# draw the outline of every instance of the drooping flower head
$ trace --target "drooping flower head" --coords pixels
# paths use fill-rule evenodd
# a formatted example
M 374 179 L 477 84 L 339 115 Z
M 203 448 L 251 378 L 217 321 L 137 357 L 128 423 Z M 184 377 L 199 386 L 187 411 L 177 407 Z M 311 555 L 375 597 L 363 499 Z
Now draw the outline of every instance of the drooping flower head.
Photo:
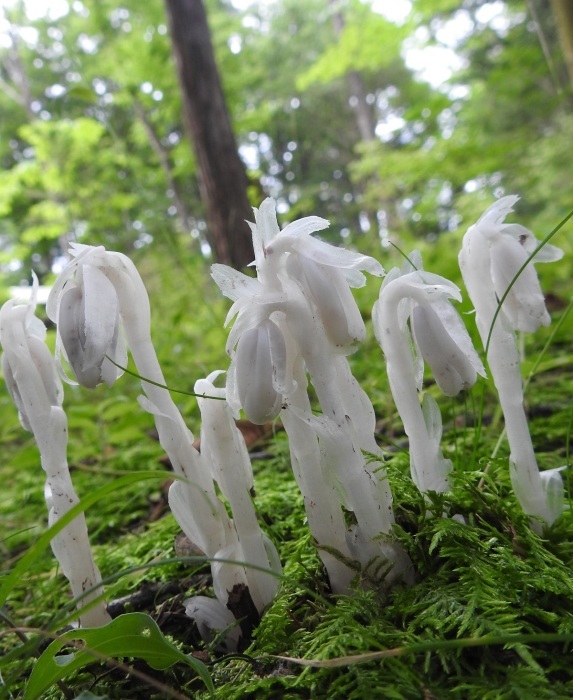
M 17 304 L 13 299 L 6 302 L 0 311 L 0 342 L 4 350 L 2 357 L 2 370 L 8 390 L 18 410 L 20 422 L 26 430 L 39 432 L 47 420 L 52 406 L 61 407 L 63 400 L 63 388 L 55 369 L 53 359 L 45 343 L 46 333 L 45 325 L 35 314 L 38 283 L 37 277 L 33 273 L 33 288 L 29 304 Z
M 88 388 L 93 388 L 102 382 L 111 385 L 122 373 L 107 357 L 122 365 L 126 364 L 126 348 L 120 330 L 120 302 L 116 285 L 120 278 L 111 280 L 109 272 L 123 263 L 121 254 L 107 252 L 104 248 L 72 244 L 71 252 L 74 257 L 57 279 L 48 299 L 46 310 L 49 318 L 57 324 L 56 357 L 63 378 L 70 383 L 74 383 L 66 374 L 62 367 L 61 357 L 67 360 L 78 383 Z
M 419 391 L 422 385 L 424 360 L 428 365 L 439 387 L 446 396 L 455 396 L 475 383 L 478 374 L 485 377 L 485 370 L 460 317 L 450 300 L 461 301 L 460 290 L 455 284 L 443 277 L 423 270 L 421 257 L 418 251 L 414 251 L 401 269 L 395 268 L 388 273 L 382 286 L 380 297 L 373 310 L 374 328 L 378 339 L 383 348 L 385 343 L 384 314 L 381 303 L 383 299 L 390 299 L 389 304 L 396 303 L 401 330 L 410 339 L 416 371 L 415 379 Z
M 459 257 L 460 267 L 471 298 L 480 297 L 483 301 L 476 306 L 479 327 L 480 316 L 485 326 L 491 322 L 491 308 L 495 314 L 496 305 L 529 257 L 538 247 L 540 242 L 532 232 L 519 224 L 505 224 L 504 220 L 519 199 L 515 194 L 501 198 L 489 207 L 476 224 L 470 227 L 464 237 L 462 250 Z M 564 252 L 556 246 L 545 244 L 535 255 L 518 276 L 504 301 L 502 308 L 502 318 L 511 330 L 533 332 L 542 325 L 547 326 L 550 321 L 534 264 L 538 262 L 549 262 L 559 260 Z
M 284 396 L 292 390 L 292 363 L 295 357 L 289 352 L 293 340 L 305 336 L 307 345 L 316 326 L 310 327 L 308 319 L 314 316 L 323 329 L 328 341 L 338 352 L 348 354 L 365 335 L 364 324 L 349 287 L 361 287 L 366 281 L 361 269 L 380 276 L 384 273 L 381 265 L 372 258 L 336 247 L 310 235 L 329 226 L 327 221 L 318 217 L 307 217 L 291 223 L 281 231 L 277 223 L 274 200 L 268 198 L 255 211 L 255 223 L 251 225 L 255 255 L 256 280 L 219 263 L 212 266 L 212 276 L 224 294 L 234 301 L 226 322 L 237 316 L 228 340 L 227 349 L 232 358 L 227 384 L 229 401 L 235 411 L 242 405 L 252 422 L 260 422 L 278 414 Z M 262 407 L 256 412 L 250 411 L 249 406 Z
M 410 443 L 411 477 L 422 492 L 447 490 L 451 462 L 443 457 L 440 448 L 442 430 L 441 415 L 435 402 L 428 394 L 420 406 L 419 393 L 422 387 L 424 360 L 428 364 L 441 390 L 447 395 L 454 396 L 475 383 L 478 374 L 484 374 L 484 369 L 459 316 L 451 304 L 451 300 L 460 300 L 460 290 L 449 280 L 423 270 L 420 253 L 414 252 L 402 269 L 395 268 L 386 276 L 372 314 L 375 334 L 385 356 L 390 387 Z
M 504 224 L 505 218 L 512 210 L 519 197 L 512 195 L 500 199 L 490 206 L 476 224 L 470 227 L 464 236 L 459 262 L 465 284 L 476 311 L 476 324 L 483 344 L 487 349 L 487 359 L 503 411 L 507 436 L 510 448 L 510 475 L 514 491 L 525 513 L 540 518 L 549 525 L 557 518 L 562 509 L 563 497 L 563 485 L 558 471 L 540 472 L 535 455 L 523 402 L 523 383 L 520 368 L 520 359 L 514 331 L 533 332 L 550 321 L 534 266 L 534 262 L 546 262 L 560 259 L 563 253 L 559 248 L 549 245 L 541 247 L 531 261 L 527 262 L 530 255 L 536 251 L 540 243 L 530 231 L 518 224 Z M 505 297 L 497 318 L 499 301 Z M 539 522 L 534 522 L 533 527 L 539 529 Z

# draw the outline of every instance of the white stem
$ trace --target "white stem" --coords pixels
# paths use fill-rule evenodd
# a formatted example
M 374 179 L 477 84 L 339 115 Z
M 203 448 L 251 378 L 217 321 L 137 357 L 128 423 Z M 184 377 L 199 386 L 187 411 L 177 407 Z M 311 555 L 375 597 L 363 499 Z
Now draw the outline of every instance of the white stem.
M 289 408 L 281 411 L 281 419 L 288 435 L 292 466 L 295 477 L 304 499 L 305 509 L 310 530 L 317 543 L 319 555 L 327 571 L 333 592 L 338 593 L 348 592 L 350 583 L 356 573 L 343 562 L 343 557 L 349 560 L 353 558 L 348 546 L 346 535 L 347 529 L 340 503 L 340 496 L 332 479 L 323 472 L 320 450 L 316 433 L 311 426 Z M 298 371 L 296 377 L 299 386 L 290 401 L 290 405 L 306 415 L 311 415 L 311 408 L 306 389 L 306 382 L 303 371 Z M 331 552 L 339 552 L 340 559 Z
M 189 513 L 186 514 L 184 530 L 189 538 L 203 549 L 207 555 L 212 556 L 227 544 L 228 533 L 232 526 L 216 494 L 211 476 L 201 463 L 200 456 L 193 445 L 193 435 L 187 428 L 168 390 L 142 380 L 142 387 L 150 403 L 141 403 L 154 414 L 160 442 L 170 458 L 174 471 L 187 481 L 174 486 L 188 502 Z M 102 269 L 114 285 L 118 295 L 120 312 L 127 342 L 140 375 L 159 384 L 166 383 L 151 340 L 149 299 L 144 285 L 132 261 L 121 254 L 121 267 L 112 264 Z M 193 531 L 189 531 L 189 522 L 193 522 Z
M 538 516 L 550 525 L 557 516 L 550 507 L 542 482 L 533 447 L 523 404 L 523 388 L 518 349 L 515 334 L 507 328 L 507 322 L 501 312 L 495 322 L 489 343 L 487 358 L 489 366 L 498 394 L 503 413 L 510 450 L 510 475 L 515 494 L 527 515 Z M 490 276 L 490 252 L 487 242 L 477 229 L 470 229 L 465 237 L 460 259 L 460 266 L 467 290 L 476 310 L 476 323 L 485 348 L 498 304 L 494 289 L 487 282 Z
M 245 561 L 244 573 L 251 597 L 259 612 L 274 598 L 278 585 L 278 577 L 247 565 L 249 564 L 278 573 L 273 564 L 278 558 L 276 550 L 270 559 L 267 547 L 274 548 L 264 536 L 260 528 L 250 494 L 252 483 L 252 475 L 249 455 L 243 438 L 235 423 L 226 401 L 221 401 L 210 399 L 198 399 L 202 417 L 201 441 L 202 455 L 209 465 L 212 475 L 230 504 L 239 547 L 239 561 Z M 224 391 L 215 388 L 208 379 L 197 382 L 195 386 L 196 394 L 204 393 L 211 396 L 224 396 Z
M 83 513 L 72 520 L 51 542 L 52 550 L 69 582 L 75 599 L 83 596 L 77 604 L 80 611 L 103 592 L 100 573 L 92 557 L 85 518 Z M 60 407 L 52 407 L 50 419 L 49 431 L 53 438 L 49 449 L 43 451 L 41 458 L 43 468 L 47 476 L 46 482 L 50 496 L 49 511 L 49 526 L 54 524 L 79 502 L 71 480 L 65 455 L 67 444 L 67 420 L 65 412 Z M 94 607 L 81 613 L 79 621 L 82 627 L 95 627 L 107 624 L 111 619 L 106 610 L 104 601 L 100 601 Z
M 362 450 L 381 455 L 373 437 L 374 413 L 371 404 L 352 376 L 346 358 L 332 351 L 320 319 L 313 315 L 307 303 L 296 306 L 297 314 L 285 307 L 286 324 L 297 344 L 315 390 L 324 415 L 317 418 L 312 416 L 308 406 L 298 413 L 299 417 L 307 415 L 306 421 L 319 440 L 321 469 L 323 484 L 333 484 L 340 502 L 355 515 L 358 527 L 350 553 L 364 565 L 375 557 L 385 559 L 394 566 L 393 577 L 408 576 L 409 560 L 399 546 L 385 543 L 382 536 L 390 534 L 394 523 L 391 492 L 381 460 L 370 463 L 364 456 Z M 337 534 L 335 547 L 340 550 L 340 538 Z M 313 438 L 309 435 L 306 439 L 310 445 Z M 317 447 L 310 447 L 311 454 Z
M 448 490 L 447 476 L 438 459 L 427 428 L 420 403 L 416 379 L 416 370 L 408 337 L 400 324 L 398 309 L 400 302 L 412 294 L 410 286 L 398 277 L 383 288 L 374 308 L 373 316 L 376 327 L 376 334 L 385 356 L 388 376 L 392 394 L 409 440 L 411 472 L 412 478 L 422 493 L 431 490 L 443 492 Z

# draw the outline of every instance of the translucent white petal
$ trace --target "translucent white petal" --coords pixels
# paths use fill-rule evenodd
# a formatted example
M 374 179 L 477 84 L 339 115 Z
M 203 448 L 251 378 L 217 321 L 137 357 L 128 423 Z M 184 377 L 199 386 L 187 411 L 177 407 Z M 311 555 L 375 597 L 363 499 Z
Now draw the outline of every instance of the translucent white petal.
M 240 417 L 241 403 L 238 392 L 236 365 L 236 354 L 232 360 L 227 372 L 226 389 L 227 402 L 232 412 L 234 418 L 237 419 Z
M 218 600 L 227 605 L 230 594 L 236 586 L 243 586 L 248 587 L 245 567 L 241 564 L 246 560 L 237 538 L 236 534 L 233 529 L 232 537 L 234 542 L 223 547 L 214 554 L 214 559 L 225 560 L 229 561 L 211 561 L 211 567 L 213 578 L 213 586 L 215 594 Z
M 35 336 L 43 341 L 45 340 L 47 333 L 46 327 L 42 320 L 38 318 L 35 314 L 39 284 L 37 275 L 32 270 L 32 277 L 33 281 L 31 298 L 27 306 L 24 323 L 26 331 L 29 336 Z
M 114 364 L 105 357 L 101 367 L 101 380 L 108 386 L 112 386 L 115 381 L 125 372 L 117 366 L 126 367 L 128 359 L 127 352 L 127 347 L 124 339 L 118 328 L 117 337 L 113 339 L 111 346 L 106 354 L 117 364 Z
M 560 516 L 564 509 L 564 483 L 561 474 L 567 467 L 565 466 L 544 471 L 540 473 L 542 487 L 546 496 L 549 515 L 547 522 L 550 525 Z
M 470 387 L 475 383 L 477 376 L 476 371 L 471 361 L 453 340 L 444 327 L 440 319 L 430 305 L 414 307 L 412 318 L 412 329 L 414 338 L 422 356 L 429 366 L 439 387 L 446 396 L 455 396 L 461 391 Z
M 273 312 L 272 305 L 266 305 L 253 303 L 250 298 L 244 298 L 244 304 L 241 303 L 239 314 L 231 330 L 227 339 L 226 350 L 230 356 L 233 349 L 237 344 L 241 336 L 250 329 L 255 328 L 262 324 L 264 321 L 268 320 L 269 314 Z
M 236 353 L 236 375 L 238 392 L 242 407 L 248 419 L 257 424 L 263 424 L 277 417 L 282 403 L 282 397 L 276 390 L 273 384 L 273 376 L 277 371 L 273 366 L 271 351 L 271 343 L 278 346 L 281 333 L 275 324 L 269 321 L 265 321 L 257 327 L 250 329 L 242 334 L 238 343 Z
M 303 256 L 299 256 L 300 270 L 303 276 L 302 282 L 308 291 L 318 310 L 328 338 L 333 345 L 338 348 L 350 348 L 356 343 L 362 341 L 365 337 L 366 331 L 362 317 L 342 272 L 338 269 L 321 264 Z M 301 274 L 296 270 L 295 275 Z
M 255 253 L 255 263 L 258 269 L 263 265 L 266 255 L 266 250 L 270 243 L 279 233 L 279 228 L 276 216 L 276 204 L 274 198 L 267 198 L 262 203 L 259 209 L 254 208 L 255 222 L 255 226 L 251 226 L 253 238 L 253 245 Z
M 101 367 L 104 357 L 117 341 L 119 326 L 119 311 L 117 294 L 113 285 L 101 270 L 92 266 L 84 266 L 83 271 L 82 307 L 83 318 L 84 352 L 82 366 L 85 371 L 94 366 Z
M 513 211 L 513 208 L 519 199 L 518 195 L 509 195 L 499 199 L 490 206 L 479 219 L 476 225 L 485 236 L 489 237 L 499 234 L 499 227 L 503 222 L 508 214 Z
M 19 389 L 18 384 L 15 378 L 7 357 L 6 353 L 2 354 L 1 362 L 2 372 L 7 389 L 18 411 L 18 416 L 21 424 L 24 429 L 32 433 L 32 426 L 27 416 L 26 410 Z
M 58 330 L 68 361 L 75 376 L 79 383 L 88 388 L 95 388 L 101 381 L 100 367 L 94 366 L 84 368 L 83 358 L 84 354 L 83 342 L 82 292 L 78 286 L 69 284 L 61 295 L 59 307 Z
M 61 381 L 57 373 L 54 361 L 48 348 L 44 341 L 35 336 L 28 336 L 28 349 L 32 360 L 37 368 L 49 401 L 52 406 L 61 406 L 63 401 L 63 389 Z
M 292 238 L 289 242 L 288 248 L 313 261 L 329 266 L 352 270 L 363 270 L 375 276 L 384 276 L 384 270 L 380 263 L 373 258 L 344 248 L 340 248 L 310 236 Z M 361 287 L 364 283 L 362 277 L 354 277 Z
M 532 254 L 541 242 L 536 238 L 534 234 L 522 225 L 513 223 L 515 224 L 506 224 L 501 227 L 502 232 L 514 238 L 527 252 L 528 256 Z M 551 262 L 556 261 L 562 258 L 564 254 L 563 250 L 555 246 L 546 243 L 535 256 L 533 262 Z
M 288 238 L 291 243 L 296 239 L 301 239 L 305 240 L 310 237 L 311 233 L 328 228 L 331 224 L 328 220 L 315 216 L 309 216 L 295 221 L 288 224 L 280 231 L 276 243 L 282 246 Z
M 210 643 L 218 636 L 222 637 L 220 643 L 229 653 L 237 650 L 238 645 L 241 634 L 238 623 L 230 611 L 218 600 L 202 596 L 195 596 L 185 600 L 184 605 L 187 616 L 194 620 L 202 639 Z
M 53 285 L 47 300 L 46 308 L 46 312 L 48 316 L 53 322 L 57 323 L 59 305 L 62 292 L 75 275 L 78 269 L 78 265 L 83 264 L 88 262 L 89 258 L 95 259 L 103 253 L 105 253 L 105 248 L 102 246 L 97 247 L 75 243 L 72 243 L 69 251 L 73 258 L 66 266 L 58 276 Z
M 287 346 L 282 332 L 276 324 L 271 321 L 268 327 L 269 346 L 272 369 L 272 378 L 273 386 L 278 393 L 281 394 L 281 388 L 286 386 L 289 382 L 289 377 L 291 373 L 288 371 L 287 358 Z
M 448 299 L 434 299 L 431 305 L 433 310 L 438 316 L 443 327 L 454 343 L 468 359 L 478 374 L 485 377 L 486 373 L 484 366 L 475 348 L 464 323 L 460 315 Z
M 443 295 L 461 302 L 461 293 L 457 285 L 442 276 L 426 271 L 416 271 L 401 277 L 402 283 L 407 284 L 414 290 L 419 290 L 432 297 Z
M 211 267 L 211 275 L 223 294 L 230 299 L 234 301 L 245 295 L 256 295 L 260 290 L 260 284 L 256 278 L 250 277 L 226 265 L 220 264 L 213 264 Z
M 503 311 L 514 330 L 533 332 L 537 330 L 540 325 L 548 325 L 551 321 L 545 305 L 545 301 L 534 266 L 530 262 L 521 273 L 513 285 L 504 302 Z M 505 292 L 521 267 L 527 259 L 528 255 L 524 249 L 514 238 L 507 236 L 501 236 L 491 243 L 491 271 L 494 287 L 499 300 Z

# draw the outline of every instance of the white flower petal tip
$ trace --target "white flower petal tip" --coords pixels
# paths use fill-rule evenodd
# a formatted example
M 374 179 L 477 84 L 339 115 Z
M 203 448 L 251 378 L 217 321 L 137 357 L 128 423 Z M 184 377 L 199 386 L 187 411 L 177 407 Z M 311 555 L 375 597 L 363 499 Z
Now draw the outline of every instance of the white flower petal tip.
M 233 301 L 235 301 L 246 294 L 255 294 L 260 286 L 257 280 L 223 264 L 216 263 L 211 266 L 211 276 L 224 295 Z
M 480 218 L 476 225 L 482 227 L 496 227 L 503 223 L 508 214 L 514 211 L 514 207 L 520 198 L 519 195 L 507 195 L 494 202 L 484 213 Z
M 184 604 L 186 615 L 193 619 L 203 640 L 209 643 L 215 641 L 219 647 L 224 649 L 228 652 L 233 652 L 237 650 L 241 634 L 237 621 L 232 614 L 219 600 L 202 596 L 196 596 L 185 600 Z
M 562 474 L 568 467 L 564 466 L 544 471 L 540 473 L 542 487 L 546 497 L 548 512 L 548 516 L 547 521 L 548 525 L 552 525 L 563 512 L 566 507 L 564 498 L 565 494 L 565 486 Z

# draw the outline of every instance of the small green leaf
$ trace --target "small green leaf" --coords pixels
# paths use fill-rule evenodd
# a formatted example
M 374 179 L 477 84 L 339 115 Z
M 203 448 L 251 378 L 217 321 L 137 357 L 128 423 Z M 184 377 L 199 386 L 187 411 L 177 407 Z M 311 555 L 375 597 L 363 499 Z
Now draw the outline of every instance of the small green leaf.
M 35 700 L 41 697 L 48 688 L 71 673 L 97 661 L 109 658 L 141 658 L 154 670 L 163 670 L 178 662 L 186 663 L 194 669 L 209 689 L 214 690 L 212 681 L 208 671 L 204 664 L 191 656 L 184 654 L 166 640 L 159 628 L 152 618 L 143 613 L 128 613 L 120 616 L 105 626 L 97 628 L 71 630 L 63 634 L 48 646 L 36 662 L 25 691 L 24 700 Z M 67 642 L 78 642 L 82 649 L 58 656 L 61 649 L 66 646 Z
M 110 700 L 109 696 L 105 695 L 106 696 L 98 696 L 88 691 L 83 691 L 80 695 L 73 699 L 76 700 Z
M 440 541 L 446 533 L 446 531 L 442 529 L 443 530 L 439 530 L 433 535 L 428 551 L 431 555 L 438 546 Z

